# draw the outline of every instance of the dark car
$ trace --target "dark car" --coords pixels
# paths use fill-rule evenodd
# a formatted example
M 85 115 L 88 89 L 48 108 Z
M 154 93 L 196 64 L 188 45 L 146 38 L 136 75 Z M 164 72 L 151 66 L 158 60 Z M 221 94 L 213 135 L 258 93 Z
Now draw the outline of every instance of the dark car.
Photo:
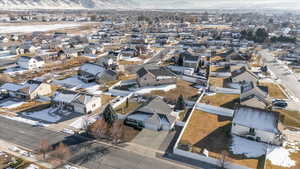
M 282 100 L 278 100 L 273 102 L 273 106 L 279 107 L 282 108 L 286 108 L 288 105 L 288 103 Z

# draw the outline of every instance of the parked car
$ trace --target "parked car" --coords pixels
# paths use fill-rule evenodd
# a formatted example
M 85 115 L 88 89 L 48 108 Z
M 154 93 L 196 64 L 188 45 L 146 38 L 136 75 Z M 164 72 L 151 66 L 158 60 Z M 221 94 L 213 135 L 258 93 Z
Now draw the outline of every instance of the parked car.
M 281 108 L 285 108 L 289 105 L 288 104 L 286 101 L 282 100 L 277 100 L 273 101 L 273 106 L 279 107 Z

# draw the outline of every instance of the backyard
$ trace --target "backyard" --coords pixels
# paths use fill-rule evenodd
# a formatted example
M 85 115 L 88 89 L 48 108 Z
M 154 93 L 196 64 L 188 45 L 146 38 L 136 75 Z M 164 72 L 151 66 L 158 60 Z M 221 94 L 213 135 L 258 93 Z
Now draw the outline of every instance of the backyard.
M 232 143 L 230 132 L 231 124 L 231 118 L 230 118 L 209 113 L 197 110 L 193 112 L 193 114 L 183 135 L 180 141 L 181 144 L 186 145 L 184 144 L 191 146 L 191 152 L 202 154 L 204 150 L 208 151 L 209 157 L 219 159 L 223 152 L 228 152 L 228 161 L 253 168 L 257 168 L 259 164 L 259 158 L 248 158 L 243 155 L 234 155 L 231 151 L 230 147 Z

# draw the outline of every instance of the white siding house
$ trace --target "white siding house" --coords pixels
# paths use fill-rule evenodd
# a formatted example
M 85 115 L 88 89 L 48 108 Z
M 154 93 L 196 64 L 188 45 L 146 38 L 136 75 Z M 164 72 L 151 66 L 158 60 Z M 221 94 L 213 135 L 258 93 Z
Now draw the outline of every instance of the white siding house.
M 31 70 L 41 68 L 43 67 L 45 63 L 43 59 L 40 57 L 35 57 L 21 56 L 17 61 L 17 65 L 21 68 Z
M 261 109 L 254 108 L 242 106 L 240 107 L 239 107 L 235 110 L 233 119 L 232 124 L 231 133 L 234 135 L 251 139 L 258 141 L 267 143 L 271 144 L 280 145 L 282 144 L 282 136 L 280 130 L 278 129 L 279 117 L 278 113 L 274 112 L 271 112 Z

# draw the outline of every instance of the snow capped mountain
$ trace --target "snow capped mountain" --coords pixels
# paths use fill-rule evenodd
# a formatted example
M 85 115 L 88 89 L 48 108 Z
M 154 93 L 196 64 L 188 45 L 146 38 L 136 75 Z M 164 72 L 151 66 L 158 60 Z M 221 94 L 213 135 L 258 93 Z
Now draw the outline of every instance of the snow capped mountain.
M 134 8 L 143 9 L 222 9 L 286 9 L 300 9 L 300 0 L 0 0 L 0 9 L 130 9 Z
M 0 9 L 94 9 L 92 8 L 99 9 L 121 9 L 132 8 L 135 3 L 130 0 L 0 0 Z

